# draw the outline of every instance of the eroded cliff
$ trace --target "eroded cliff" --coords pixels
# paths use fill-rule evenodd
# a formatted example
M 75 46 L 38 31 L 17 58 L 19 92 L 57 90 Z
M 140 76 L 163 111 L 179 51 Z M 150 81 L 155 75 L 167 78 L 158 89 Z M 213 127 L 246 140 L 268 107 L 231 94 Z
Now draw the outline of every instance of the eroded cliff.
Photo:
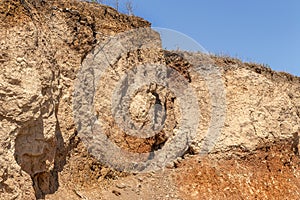
M 288 198 L 297 199 L 300 195 L 299 167 L 300 93 L 300 78 L 284 73 L 280 73 L 256 64 L 243 63 L 235 59 L 211 56 L 209 58 L 218 68 L 224 89 L 226 99 L 224 124 L 212 150 L 208 154 L 200 156 L 201 146 L 212 115 L 211 111 L 215 105 L 210 102 L 211 95 L 206 77 L 201 77 L 191 71 L 193 65 L 177 52 L 171 52 L 160 49 L 145 49 L 129 52 L 118 58 L 102 81 L 96 95 L 96 113 L 98 118 L 106 119 L 105 129 L 109 138 L 125 150 L 142 153 L 162 148 L 168 139 L 173 136 L 183 113 L 177 109 L 176 95 L 159 86 L 144 87 L 136 94 L 130 112 L 136 121 L 143 124 L 144 116 L 140 109 L 146 112 L 158 101 L 166 110 L 167 116 L 164 129 L 157 135 L 148 139 L 132 137 L 119 130 L 108 112 L 110 103 L 105 95 L 110 94 L 121 74 L 135 65 L 146 63 L 162 64 L 176 71 L 195 89 L 201 115 L 201 123 L 197 130 L 197 135 L 187 151 L 173 163 L 168 165 L 166 169 L 155 172 L 139 174 L 116 171 L 95 158 L 87 149 L 80 138 L 74 121 L 73 100 L 75 80 L 85 59 L 108 38 L 122 32 L 143 27 L 149 27 L 150 23 L 137 17 L 123 15 L 111 8 L 93 3 L 74 1 L 41 1 L 22 3 L 16 0 L 3 0 L 0 5 L 1 30 L 0 39 L 0 168 L 0 199 L 33 199 L 37 198 L 56 199 L 171 199 L 250 198 Z M 200 53 L 191 55 L 201 57 Z

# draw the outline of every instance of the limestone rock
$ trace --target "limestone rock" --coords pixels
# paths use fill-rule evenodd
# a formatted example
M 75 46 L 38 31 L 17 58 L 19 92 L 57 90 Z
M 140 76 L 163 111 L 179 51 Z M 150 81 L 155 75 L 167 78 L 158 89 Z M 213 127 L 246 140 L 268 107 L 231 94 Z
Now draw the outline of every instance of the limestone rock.
M 119 74 L 123 73 L 134 65 L 150 62 L 156 64 L 162 64 L 178 72 L 196 91 L 201 118 L 196 137 L 186 154 L 197 154 L 193 157 L 184 156 L 168 166 L 164 171 L 138 175 L 116 171 L 104 165 L 90 153 L 79 137 L 73 116 L 73 101 L 74 83 L 82 64 L 89 54 L 110 36 L 129 30 L 141 27 L 149 27 L 150 23 L 140 18 L 121 14 L 111 8 L 97 4 L 70 0 L 62 1 L 55 0 L 46 2 L 21 4 L 19 0 L 4 0 L 0 5 L 0 169 L 0 199 L 130 199 L 134 198 L 155 199 L 198 199 L 206 195 L 211 195 L 216 198 L 271 198 L 288 196 L 295 199 L 300 198 L 299 165 L 300 103 L 300 78 L 284 73 L 275 72 L 260 65 L 243 63 L 237 59 L 209 56 L 219 70 L 226 96 L 225 119 L 220 135 L 213 141 L 215 145 L 211 152 L 202 160 L 198 160 L 207 130 L 212 117 L 211 109 L 218 107 L 210 102 L 211 95 L 206 79 L 191 71 L 192 65 L 178 53 L 155 49 L 147 49 L 130 52 L 118 58 L 108 71 L 111 76 L 106 76 L 96 93 L 96 116 L 105 119 L 105 127 L 109 138 L 123 148 L 136 153 L 142 153 L 160 149 L 175 133 L 182 114 L 174 94 L 160 86 L 152 85 L 142 88 L 135 95 L 130 105 L 130 115 L 142 128 L 144 120 L 146 127 L 151 120 L 149 114 L 153 105 L 163 105 L 167 114 L 165 129 L 150 139 L 137 138 L 127 135 L 116 127 L 109 112 L 111 103 L 106 96 L 111 93 Z M 256 171 L 256 166 L 262 171 L 263 175 Z M 277 188 L 276 192 L 270 192 L 270 188 Z M 215 98 L 223 96 L 215 92 Z M 187 53 L 188 56 L 200 55 Z M 290 188 L 284 191 L 285 186 Z M 291 179 L 295 185 L 290 184 Z M 269 185 L 264 187 L 266 181 Z

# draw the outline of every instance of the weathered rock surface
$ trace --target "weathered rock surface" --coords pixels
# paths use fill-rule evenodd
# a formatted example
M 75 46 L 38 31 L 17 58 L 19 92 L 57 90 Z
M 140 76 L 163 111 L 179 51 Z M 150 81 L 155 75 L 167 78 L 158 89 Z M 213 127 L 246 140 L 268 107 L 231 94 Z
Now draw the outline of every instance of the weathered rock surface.
M 96 43 L 102 40 L 105 36 L 140 26 L 149 26 L 148 22 L 138 18 L 121 15 L 113 9 L 96 4 L 68 1 L 63 2 L 55 1 L 47 1 L 47 3 L 33 4 L 29 1 L 22 6 L 19 1 L 1 1 L 1 8 L 0 61 L 1 65 L 0 72 L 0 130 L 1 146 L 0 155 L 1 199 L 33 199 L 35 195 L 41 197 L 48 193 L 52 193 L 56 191 L 59 184 L 57 180 L 58 172 L 62 170 L 65 163 L 68 152 L 71 148 L 71 140 L 75 132 L 72 114 L 72 86 L 83 57 L 91 50 Z
M 211 116 L 209 100 L 210 96 L 204 79 L 189 72 L 190 64 L 177 54 L 154 49 L 129 53 L 118 59 L 112 74 L 125 71 L 133 65 L 147 62 L 164 64 L 178 71 L 197 91 L 202 120 L 198 130 L 198 137 L 184 157 L 179 159 L 165 170 L 154 173 L 135 175 L 116 171 L 104 166 L 92 156 L 77 135 L 73 117 L 72 100 L 76 76 L 86 55 L 109 36 L 128 30 L 140 27 L 149 27 L 149 23 L 137 17 L 123 15 L 111 8 L 95 4 L 73 1 L 52 1 L 22 4 L 16 0 L 3 0 L 0 5 L 0 168 L 0 199 L 33 199 L 37 198 L 56 199 L 217 199 L 225 198 L 244 199 L 265 199 L 300 198 L 299 164 L 300 102 L 300 78 L 284 73 L 278 73 L 257 64 L 246 64 L 234 59 L 228 58 L 210 57 L 220 69 L 226 93 L 226 117 L 221 133 L 211 154 L 202 157 L 198 155 Z M 156 98 L 154 93 L 164 96 L 163 101 L 166 105 L 168 119 L 165 131 L 148 140 L 132 138 L 117 131 L 110 116 L 103 112 L 110 103 L 101 100 L 104 94 L 109 94 L 112 84 L 104 84 L 98 92 L 98 116 L 107 119 L 111 139 L 125 149 L 135 152 L 148 152 L 154 149 L 159 149 L 170 136 L 180 115 L 172 94 L 158 87 L 143 88 L 135 97 L 130 112 L 137 121 L 146 119 L 139 110 L 147 110 Z M 116 76 L 106 77 L 105 83 L 111 83 Z

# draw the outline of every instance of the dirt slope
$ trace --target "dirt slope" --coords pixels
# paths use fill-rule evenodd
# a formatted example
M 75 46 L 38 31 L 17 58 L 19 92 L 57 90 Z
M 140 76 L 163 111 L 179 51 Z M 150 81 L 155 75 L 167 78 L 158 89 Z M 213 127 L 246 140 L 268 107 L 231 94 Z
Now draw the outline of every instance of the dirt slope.
M 162 64 L 178 72 L 188 84 L 195 89 L 201 115 L 201 123 L 198 128 L 196 137 L 185 154 L 162 170 L 142 174 L 117 171 L 104 165 L 90 153 L 78 134 L 77 128 L 74 122 L 73 101 L 74 84 L 78 72 L 92 52 L 110 36 L 141 27 L 149 27 L 150 23 L 137 17 L 123 15 L 111 8 L 97 4 L 75 1 L 28 1 L 24 5 L 16 0 L 3 0 L 0 4 L 0 165 L 0 199 L 196 199 L 300 199 L 299 167 L 300 101 L 300 78 L 284 73 L 278 73 L 257 64 L 243 63 L 236 59 L 212 56 L 208 59 L 217 66 L 224 88 L 226 100 L 224 124 L 212 150 L 208 155 L 200 155 L 203 138 L 208 128 L 214 106 L 208 99 L 212 98 L 206 78 L 199 76 L 192 70 L 193 66 L 179 53 L 150 48 L 129 52 L 116 59 L 100 84 L 95 96 L 97 117 L 106 120 L 105 128 L 108 137 L 122 148 L 135 153 L 143 153 L 162 148 L 173 136 L 183 113 L 179 110 L 175 94 L 157 86 L 141 89 L 130 111 L 138 123 L 142 119 L 139 108 L 151 106 L 157 94 L 167 110 L 167 117 L 164 129 L 155 136 L 145 139 L 133 137 L 119 130 L 109 113 L 110 102 L 106 100 L 119 79 L 119 75 L 137 65 L 145 63 Z M 200 53 L 186 56 L 201 57 Z M 216 93 L 217 99 L 222 94 Z

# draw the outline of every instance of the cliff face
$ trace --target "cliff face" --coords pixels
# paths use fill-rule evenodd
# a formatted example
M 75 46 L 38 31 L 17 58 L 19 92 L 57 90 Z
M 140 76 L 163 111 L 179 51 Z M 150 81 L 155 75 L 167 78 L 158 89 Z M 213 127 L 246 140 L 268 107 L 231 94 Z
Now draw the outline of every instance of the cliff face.
M 202 54 L 194 54 L 170 52 L 159 49 L 159 43 L 144 49 L 127 52 L 114 62 L 95 93 L 95 112 L 98 118 L 106 121 L 104 125 L 107 136 L 121 147 L 131 152 L 140 153 L 161 149 L 178 129 L 178 122 L 184 115 L 176 99 L 176 94 L 156 85 L 142 88 L 136 93 L 129 112 L 137 122 L 148 125 L 141 113 L 157 103 L 157 97 L 166 110 L 165 129 L 149 139 L 137 138 L 120 131 L 109 114 L 111 104 L 108 99 L 121 74 L 136 65 L 147 63 L 166 66 L 178 72 L 188 84 L 195 89 L 201 122 L 187 152 L 164 170 L 146 174 L 135 174 L 116 171 L 106 166 L 93 154 L 87 151 L 87 147 L 78 136 L 78 129 L 74 122 L 73 98 L 75 81 L 81 68 L 100 45 L 106 42 L 108 38 L 122 32 L 141 27 L 150 27 L 149 23 L 140 18 L 123 15 L 111 8 L 95 4 L 73 1 L 52 1 L 21 4 L 16 0 L 5 0 L 0 5 L 0 50 L 0 199 L 33 199 L 37 198 L 60 199 L 186 199 L 225 198 L 270 198 L 281 197 L 297 199 L 300 195 L 299 167 L 300 101 L 300 78 L 284 73 L 278 73 L 259 65 L 243 63 L 235 59 L 215 57 L 205 58 L 216 65 L 219 72 L 218 77 L 213 76 L 207 79 L 194 73 L 190 57 L 200 58 Z M 208 100 L 213 97 L 220 98 L 224 95 L 223 115 L 224 119 L 219 135 L 214 140 L 215 145 L 207 155 L 199 156 L 209 124 L 214 115 L 211 111 L 217 106 Z M 224 91 L 210 91 L 208 81 L 213 83 L 214 77 L 221 80 Z
M 21 5 L 19 1 L 2 1 L 1 6 L 1 49 L 0 60 L 1 64 L 0 81 L 1 106 L 0 110 L 1 150 L 0 164 L 1 184 L 1 198 L 6 199 L 16 198 L 21 199 L 33 199 L 35 195 L 42 197 L 46 193 L 55 192 L 58 186 L 57 173 L 63 169 L 68 151 L 72 149 L 71 141 L 75 133 L 72 111 L 72 101 L 73 83 L 84 56 L 92 49 L 94 45 L 105 37 L 123 31 L 141 26 L 149 26 L 148 22 L 138 18 L 121 15 L 113 9 L 95 4 L 89 4 L 81 2 L 61 2 L 57 1 L 33 4 L 29 3 Z

